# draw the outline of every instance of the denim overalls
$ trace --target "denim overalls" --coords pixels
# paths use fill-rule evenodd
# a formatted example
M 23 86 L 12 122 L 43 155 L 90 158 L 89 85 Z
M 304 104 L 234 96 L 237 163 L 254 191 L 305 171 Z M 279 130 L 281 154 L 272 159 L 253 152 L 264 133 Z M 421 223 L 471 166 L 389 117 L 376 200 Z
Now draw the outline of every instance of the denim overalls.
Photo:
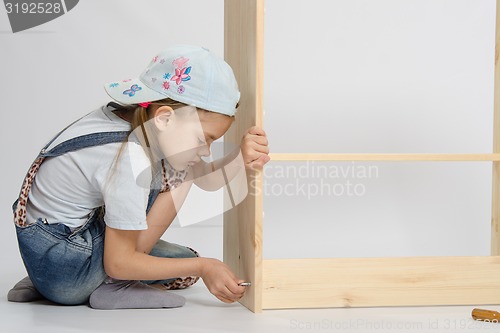
M 95 208 L 89 215 L 84 225 L 73 231 L 63 223 L 48 223 L 42 216 L 35 221 L 26 221 L 26 206 L 31 185 L 40 166 L 46 158 L 56 157 L 66 153 L 86 148 L 110 143 L 123 142 L 130 132 L 105 132 L 89 134 L 73 138 L 63 142 L 48 150 L 49 146 L 74 122 L 64 129 L 43 148 L 29 170 L 23 182 L 19 197 L 13 204 L 14 217 L 20 252 L 29 276 L 37 290 L 46 298 L 57 303 L 70 305 L 83 304 L 87 302 L 91 294 L 107 277 L 103 265 L 105 225 L 103 218 L 103 207 Z M 157 257 L 182 258 L 194 257 L 198 255 L 195 251 L 187 247 L 159 240 L 149 254 Z M 147 283 L 162 283 L 169 289 L 175 289 L 184 288 L 196 282 L 198 278 L 188 277 L 158 281 L 143 281 Z M 160 191 L 158 186 L 152 184 L 146 211 L 150 209 Z M 154 182 L 163 181 L 165 174 L 153 177 Z

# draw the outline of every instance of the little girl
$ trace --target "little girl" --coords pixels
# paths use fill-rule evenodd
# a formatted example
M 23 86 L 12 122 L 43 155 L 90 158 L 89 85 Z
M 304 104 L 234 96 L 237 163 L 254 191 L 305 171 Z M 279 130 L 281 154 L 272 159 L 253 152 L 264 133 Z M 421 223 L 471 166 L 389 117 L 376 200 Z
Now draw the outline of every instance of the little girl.
M 168 48 L 156 55 L 138 79 L 117 81 L 105 85 L 106 91 L 115 101 L 92 112 L 65 128 L 43 148 L 27 174 L 18 199 L 13 206 L 19 248 L 29 276 L 19 282 L 8 294 L 9 301 L 30 301 L 43 297 L 56 303 L 70 305 L 90 303 L 91 307 L 100 309 L 180 307 L 185 303 L 184 298 L 164 290 L 185 288 L 193 284 L 201 277 L 211 293 L 224 302 L 231 303 L 243 297 L 245 288 L 227 266 L 219 260 L 199 257 L 195 250 L 159 239 L 173 220 L 192 183 L 204 188 L 215 189 L 225 184 L 215 181 L 207 183 L 206 175 L 236 159 L 233 154 L 213 163 L 205 163 L 200 157 L 210 155 L 210 145 L 227 131 L 233 122 L 240 95 L 234 75 L 229 65 L 206 49 L 194 46 L 181 45 Z M 269 161 L 267 136 L 259 127 L 251 127 L 242 139 L 240 156 L 246 168 L 259 169 Z

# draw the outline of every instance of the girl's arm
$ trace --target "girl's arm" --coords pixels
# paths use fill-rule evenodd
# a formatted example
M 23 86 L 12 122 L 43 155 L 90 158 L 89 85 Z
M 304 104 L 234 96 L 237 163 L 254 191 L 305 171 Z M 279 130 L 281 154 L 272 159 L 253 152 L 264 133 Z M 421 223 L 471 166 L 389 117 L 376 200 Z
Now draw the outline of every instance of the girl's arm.
M 270 161 L 268 144 L 267 135 L 264 130 L 257 126 L 254 126 L 248 129 L 242 140 L 241 149 L 243 156 L 246 169 L 254 170 L 258 170 L 262 169 L 265 164 Z
M 160 193 L 157 197 L 146 217 L 148 226 L 148 230 L 142 230 L 139 234 L 137 244 L 137 251 L 149 254 L 152 249 L 171 224 L 177 214 L 177 209 L 181 207 L 187 195 L 192 184 L 192 181 L 184 181 L 181 185 L 171 191 Z
M 187 276 L 201 276 L 210 292 L 223 302 L 231 303 L 240 299 L 245 291 L 245 287 L 237 285 L 244 280 L 237 279 L 228 266 L 218 260 L 214 259 L 197 257 L 193 258 L 162 258 L 151 256 L 143 252 L 137 251 L 137 242 L 141 231 L 114 229 L 107 226 L 106 230 L 104 250 L 104 266 L 107 276 L 121 280 L 159 280 Z
M 104 267 L 107 274 L 111 277 L 122 280 L 159 280 L 183 276 L 202 276 L 202 258 L 197 257 L 193 258 L 178 259 L 153 257 L 137 249 L 137 244 L 141 231 L 129 230 L 123 230 L 106 227 L 105 236 L 104 261 Z
M 242 140 L 241 147 L 241 151 L 237 148 L 229 154 L 220 159 L 210 163 L 202 161 L 197 164 L 193 167 L 193 173 L 194 183 L 199 187 L 208 191 L 213 191 L 217 190 L 226 184 L 226 179 L 221 172 L 213 172 L 223 167 L 227 177 L 227 181 L 231 181 L 239 172 L 243 172 L 245 168 L 252 170 L 255 169 L 261 169 L 270 159 L 268 155 L 269 153 L 268 142 L 266 134 L 261 128 L 255 126 L 247 130 Z
M 176 216 L 176 206 L 173 200 L 179 200 L 177 206 L 180 207 L 191 185 L 191 182 L 185 182 L 171 192 L 165 192 L 159 194 L 147 216 L 148 229 L 139 231 L 114 229 L 109 227 L 106 228 L 104 251 L 104 267 L 107 274 L 114 278 L 122 280 L 160 280 L 188 276 L 201 276 L 210 291 L 223 302 L 231 303 L 242 297 L 245 289 L 237 284 L 244 281 L 237 279 L 228 266 L 216 259 L 204 258 L 161 258 L 152 256 L 148 254 Z
M 244 171 L 244 166 L 241 158 L 239 149 L 236 149 L 222 158 L 209 163 L 205 162 L 202 160 L 193 167 L 193 173 L 192 177 L 194 178 L 193 182 L 202 189 L 208 191 L 215 191 L 226 185 L 226 181 L 220 169 L 223 168 L 226 174 L 227 180 L 230 181 L 240 172 Z

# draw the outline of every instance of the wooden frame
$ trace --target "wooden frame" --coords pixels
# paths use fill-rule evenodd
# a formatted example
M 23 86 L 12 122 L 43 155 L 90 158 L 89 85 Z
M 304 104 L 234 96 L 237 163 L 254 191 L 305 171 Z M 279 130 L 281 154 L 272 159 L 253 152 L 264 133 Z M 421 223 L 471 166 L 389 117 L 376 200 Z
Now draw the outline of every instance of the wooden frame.
M 380 306 L 461 305 L 500 304 L 500 74 L 499 55 L 500 39 L 500 0 L 497 0 L 496 21 L 496 42 L 494 96 L 494 144 L 492 153 L 482 154 L 271 154 L 274 161 L 426 161 L 491 161 L 493 166 L 492 189 L 491 256 L 481 257 L 430 257 L 298 259 L 262 260 L 262 211 L 263 205 L 262 190 L 250 194 L 240 205 L 224 214 L 224 261 L 242 278 L 253 283 L 240 303 L 256 313 L 265 309 L 294 308 Z M 239 144 L 245 130 L 252 125 L 263 126 L 264 21 L 264 0 L 225 0 L 225 59 L 232 67 L 239 83 L 242 95 L 239 112 L 235 123 L 224 138 L 230 145 Z M 249 175 L 250 179 L 257 188 L 262 187 L 262 175 L 257 172 Z

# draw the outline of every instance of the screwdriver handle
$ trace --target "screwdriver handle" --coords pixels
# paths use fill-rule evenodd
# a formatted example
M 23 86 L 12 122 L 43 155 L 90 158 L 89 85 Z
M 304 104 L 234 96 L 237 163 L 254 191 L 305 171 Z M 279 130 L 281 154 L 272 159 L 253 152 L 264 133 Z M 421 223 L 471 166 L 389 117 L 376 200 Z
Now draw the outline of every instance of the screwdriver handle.
M 476 320 L 480 320 L 499 323 L 500 319 L 500 313 L 496 311 L 491 310 L 481 309 L 476 308 L 472 310 L 472 318 Z

